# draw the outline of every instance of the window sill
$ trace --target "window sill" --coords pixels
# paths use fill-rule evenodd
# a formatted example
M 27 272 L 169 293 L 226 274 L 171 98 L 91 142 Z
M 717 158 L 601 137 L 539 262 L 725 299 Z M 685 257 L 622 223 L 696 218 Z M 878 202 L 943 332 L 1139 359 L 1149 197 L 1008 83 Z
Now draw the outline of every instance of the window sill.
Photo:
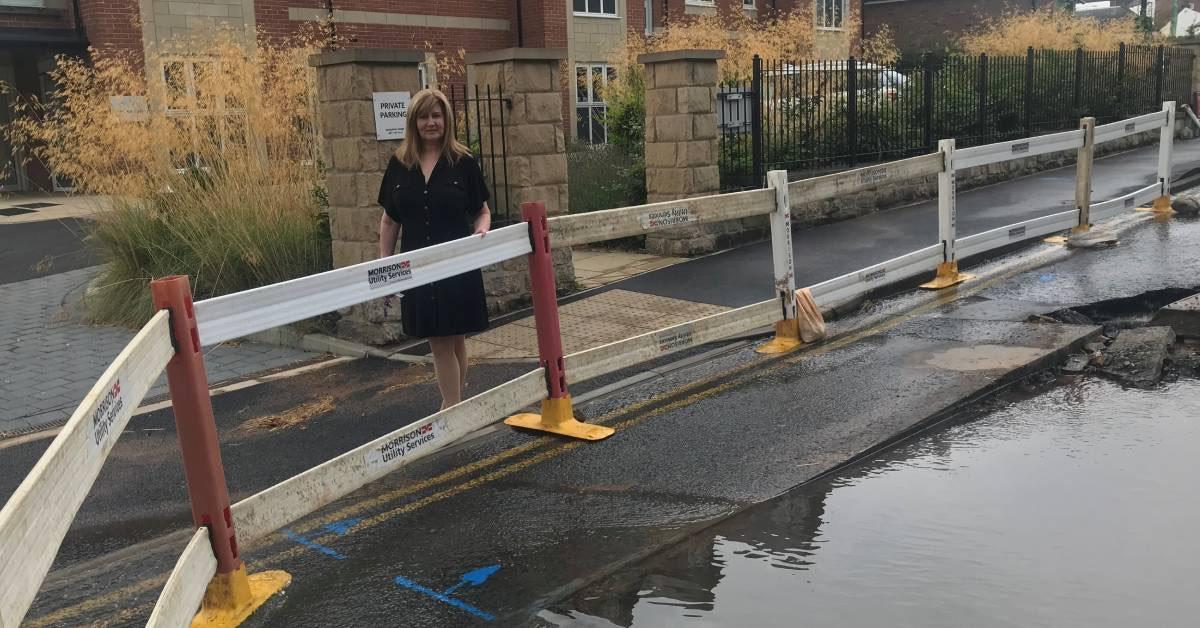
M 59 17 L 65 14 L 65 10 L 50 8 L 0 5 L 0 15 L 23 15 L 30 16 Z
M 844 32 L 846 28 L 842 27 L 826 27 L 818 26 L 815 30 L 826 32 Z
M 615 19 L 621 19 L 621 16 L 616 14 L 597 13 L 577 12 L 573 12 L 573 17 L 584 18 Z

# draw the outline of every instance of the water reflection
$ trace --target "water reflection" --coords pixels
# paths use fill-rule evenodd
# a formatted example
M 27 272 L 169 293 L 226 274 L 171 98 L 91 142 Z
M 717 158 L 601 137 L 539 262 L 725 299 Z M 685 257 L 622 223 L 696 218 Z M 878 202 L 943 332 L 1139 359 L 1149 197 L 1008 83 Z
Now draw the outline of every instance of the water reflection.
M 1125 390 L 1105 381 L 1081 380 L 1029 399 L 1011 396 L 971 419 L 932 433 L 834 477 L 808 485 L 729 520 L 651 560 L 622 571 L 539 616 L 543 624 L 559 626 L 1102 626 L 1191 626 L 1200 624 L 1200 597 L 1194 594 L 1200 571 L 1200 545 L 1194 540 L 1200 517 L 1194 484 L 1200 464 L 1200 382 L 1188 379 L 1153 391 Z

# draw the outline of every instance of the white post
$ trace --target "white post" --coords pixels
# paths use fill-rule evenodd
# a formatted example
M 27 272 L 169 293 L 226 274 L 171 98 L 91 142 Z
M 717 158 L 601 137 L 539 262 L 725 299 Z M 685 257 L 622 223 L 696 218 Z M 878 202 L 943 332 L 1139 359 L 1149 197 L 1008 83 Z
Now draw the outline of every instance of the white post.
M 767 186 L 775 191 L 775 209 L 770 215 L 771 239 L 775 291 L 781 307 L 781 319 L 775 324 L 775 338 L 756 349 L 761 354 L 776 354 L 788 352 L 802 346 L 796 299 L 796 284 L 793 257 L 790 200 L 786 170 L 774 170 L 767 173 Z
M 944 162 L 943 170 L 938 177 L 939 235 L 940 240 L 943 245 L 944 263 L 948 264 L 956 263 L 956 252 L 955 248 L 956 234 L 956 180 L 954 166 L 955 139 L 950 139 L 939 140 L 939 149 L 943 156 Z
M 1075 202 L 1078 213 L 1078 224 L 1077 231 L 1086 231 L 1090 226 L 1090 209 L 1092 189 L 1092 175 L 1094 155 L 1095 133 L 1095 117 L 1084 117 L 1080 123 L 1080 127 L 1084 132 L 1084 145 L 1078 150 L 1077 165 L 1077 173 Z
M 771 242 L 774 271 L 774 283 L 776 295 L 780 299 L 783 319 L 793 320 L 797 318 L 795 298 L 796 284 L 793 255 L 790 202 L 786 170 L 774 170 L 767 173 L 767 186 L 775 190 L 776 208 L 770 215 Z
M 939 265 L 935 279 L 920 286 L 926 289 L 940 289 L 956 285 L 971 277 L 958 271 L 956 252 L 956 181 L 954 159 L 955 139 L 939 140 L 939 149 L 944 161 L 942 171 L 938 174 L 939 239 L 943 247 L 943 262 Z
M 1175 115 L 1176 104 L 1173 100 L 1163 104 L 1163 108 L 1166 114 L 1166 121 L 1160 135 L 1160 147 L 1158 169 L 1158 176 L 1161 189 L 1160 197 L 1154 201 L 1154 211 L 1166 211 L 1170 209 L 1170 180 L 1173 145 L 1175 130 Z

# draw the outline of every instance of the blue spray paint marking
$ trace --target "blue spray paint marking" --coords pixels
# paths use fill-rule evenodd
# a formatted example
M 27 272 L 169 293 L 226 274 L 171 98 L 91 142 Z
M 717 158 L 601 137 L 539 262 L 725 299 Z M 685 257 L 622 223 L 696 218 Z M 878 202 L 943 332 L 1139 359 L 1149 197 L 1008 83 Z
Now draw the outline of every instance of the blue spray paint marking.
M 467 603 L 442 593 L 440 593 L 418 584 L 401 576 L 396 576 L 395 579 L 396 584 L 424 594 L 449 605 L 469 613 L 486 621 L 495 621 L 495 616 L 479 609 Z
M 1055 274 L 1050 273 L 1048 274 L 1042 274 L 1039 278 L 1041 282 L 1046 283 L 1054 281 L 1056 278 Z
M 445 595 L 449 595 L 463 586 L 469 584 L 477 587 L 483 584 L 492 575 L 500 569 L 500 565 L 491 565 L 493 566 L 483 567 L 470 571 L 463 575 L 458 583 L 442 593 Z
M 363 520 L 360 518 L 351 518 L 324 525 L 323 529 L 332 533 L 336 533 L 340 536 L 344 536 L 350 532 L 353 527 Z
M 283 535 L 287 538 L 311 549 L 317 550 L 338 560 L 346 560 L 345 556 L 330 548 L 310 540 L 300 535 L 294 533 L 287 529 L 283 529 Z

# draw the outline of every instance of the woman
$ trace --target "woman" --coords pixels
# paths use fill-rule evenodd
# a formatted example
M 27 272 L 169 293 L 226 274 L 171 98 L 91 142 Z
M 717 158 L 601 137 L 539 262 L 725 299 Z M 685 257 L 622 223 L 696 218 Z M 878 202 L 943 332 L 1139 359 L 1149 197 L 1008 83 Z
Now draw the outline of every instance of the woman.
M 410 251 L 476 234 L 482 237 L 490 228 L 489 196 L 479 167 L 465 146 L 456 140 L 449 102 L 441 91 L 426 88 L 415 95 L 409 105 L 405 139 L 389 161 L 379 193 L 379 202 L 384 211 L 380 225 L 380 257 L 394 255 L 398 234 L 402 251 Z M 442 398 L 442 410 L 462 401 L 468 365 L 464 334 L 485 330 L 489 324 L 481 270 L 473 271 L 403 292 L 401 315 L 404 333 L 427 339 L 432 350 L 436 375 Z

